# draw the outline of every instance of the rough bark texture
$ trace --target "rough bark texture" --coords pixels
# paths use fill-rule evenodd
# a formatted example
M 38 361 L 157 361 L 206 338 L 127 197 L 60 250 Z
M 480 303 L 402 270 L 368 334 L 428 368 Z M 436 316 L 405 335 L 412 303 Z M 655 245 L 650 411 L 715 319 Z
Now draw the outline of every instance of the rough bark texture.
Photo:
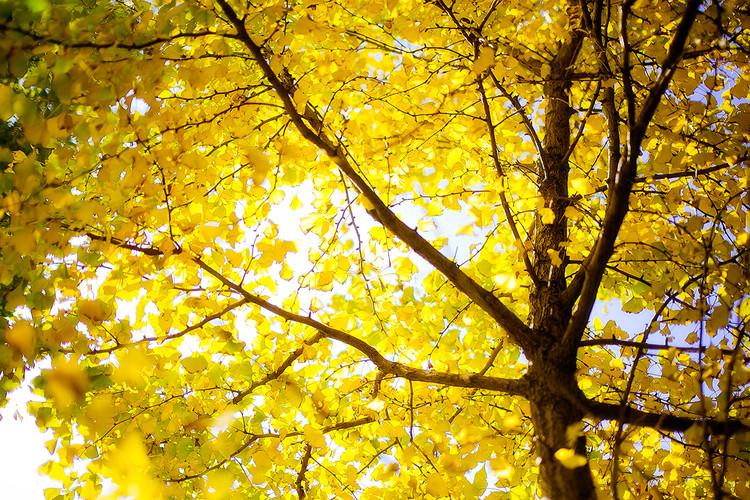
M 583 415 L 568 399 L 548 387 L 535 392 L 530 399 L 532 421 L 534 425 L 536 453 L 540 461 L 540 486 L 544 495 L 554 500 L 583 500 L 596 498 L 595 489 L 588 464 L 574 469 L 566 468 L 554 456 L 555 452 L 562 448 L 574 448 L 578 455 L 586 456 L 585 438 L 580 437 L 569 440 L 568 429 L 580 421 Z M 553 372 L 539 373 L 540 377 L 553 377 L 560 375 Z M 572 376 L 569 380 L 573 382 Z
M 569 154 L 571 139 L 569 92 L 571 83 L 570 70 L 575 61 L 582 39 L 580 32 L 575 32 L 569 41 L 561 45 L 551 65 L 550 77 L 543 87 L 546 107 L 542 158 L 539 167 L 539 191 L 545 202 L 545 208 L 551 208 L 555 216 L 553 224 L 543 224 L 541 218 L 537 217 L 534 241 L 534 269 L 541 282 L 531 293 L 531 323 L 546 347 L 532 354 L 532 366 L 529 374 L 533 389 L 530 395 L 531 415 L 535 430 L 536 451 L 540 461 L 541 488 L 544 495 L 553 499 L 582 499 L 597 498 L 588 464 L 574 469 L 568 468 L 555 458 L 555 452 L 562 448 L 574 448 L 579 455 L 586 456 L 585 438 L 570 437 L 568 429 L 580 421 L 584 413 L 558 390 L 563 386 L 568 395 L 575 393 L 576 349 L 561 343 L 571 315 L 571 307 L 561 297 L 567 285 L 565 275 L 565 243 L 567 239 L 567 222 L 565 211 L 570 202 L 568 194 Z M 562 265 L 554 266 L 548 252 L 558 252 L 563 261 Z

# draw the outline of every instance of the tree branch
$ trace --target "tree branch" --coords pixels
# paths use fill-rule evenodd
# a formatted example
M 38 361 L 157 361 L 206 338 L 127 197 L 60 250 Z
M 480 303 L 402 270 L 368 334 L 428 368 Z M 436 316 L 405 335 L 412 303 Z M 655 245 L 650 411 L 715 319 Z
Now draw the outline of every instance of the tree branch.
M 304 139 L 324 151 L 337 165 L 340 170 L 349 178 L 372 207 L 368 211 L 369 215 L 427 261 L 496 321 L 507 333 L 512 340 L 525 350 L 534 349 L 538 344 L 530 328 L 521 320 L 501 301 L 464 272 L 452 261 L 443 255 L 416 231 L 405 224 L 381 199 L 351 164 L 343 146 L 317 130 L 322 130 L 322 123 L 320 118 L 308 102 L 304 115 L 298 112 L 292 97 L 292 82 L 284 82 L 274 71 L 266 59 L 261 48 L 253 41 L 244 24 L 226 0 L 216 0 L 237 31 L 239 40 L 245 45 L 280 98 L 291 121 Z
M 627 149 L 620 159 L 617 175 L 613 188 L 608 191 L 608 203 L 602 229 L 594 247 L 582 265 L 579 274 L 583 276 L 580 288 L 580 294 L 577 307 L 563 337 L 563 345 L 574 346 L 581 339 L 593 307 L 606 266 L 614 251 L 615 242 L 628 210 L 629 196 L 636 176 L 642 141 L 660 100 L 667 88 L 682 54 L 690 31 L 698 11 L 700 0 L 688 0 L 686 10 L 672 39 L 667 56 L 661 66 L 660 77 L 650 91 L 639 114 L 630 128 Z
M 750 425 L 739 419 L 728 419 L 724 421 L 713 419 L 708 419 L 649 412 L 635 409 L 628 405 L 624 407 L 620 404 L 608 403 L 586 400 L 584 404 L 587 411 L 588 416 L 603 420 L 617 420 L 622 416 L 622 421 L 626 424 L 674 432 L 684 432 L 693 425 L 706 426 L 707 431 L 713 435 L 732 435 L 737 433 L 750 431 Z
M 300 468 L 299 472 L 295 481 L 295 486 L 299 500 L 303 500 L 306 496 L 306 490 L 304 484 L 306 480 L 305 476 L 312 453 L 312 446 L 309 444 L 305 444 L 304 453 L 300 462 Z
M 548 175 L 548 168 L 545 162 L 544 148 L 533 124 L 529 118 L 524 107 L 516 96 L 508 92 L 492 71 L 490 71 L 489 75 L 495 86 L 510 103 L 520 116 L 522 122 L 528 133 L 537 152 L 538 160 L 545 175 Z
M 114 237 L 109 237 L 95 234 L 90 232 L 87 232 L 83 234 L 93 241 L 99 241 L 112 244 L 118 247 L 151 256 L 162 256 L 166 254 L 161 250 L 152 246 L 146 246 L 128 242 Z M 181 253 L 181 248 L 175 248 L 172 253 L 173 255 Z
M 283 362 L 274 370 L 268 373 L 261 379 L 253 383 L 246 389 L 236 394 L 232 401 L 233 404 L 237 404 L 248 395 L 252 393 L 257 388 L 264 385 L 273 380 L 277 379 L 304 353 L 304 346 L 297 349 L 287 356 Z M 310 346 L 316 343 L 322 339 L 324 335 L 317 333 L 310 339 L 304 341 L 304 345 Z M 248 298 L 244 298 L 245 302 L 249 302 Z
M 582 347 L 593 346 L 616 346 L 623 347 L 640 348 L 648 350 L 665 350 L 674 349 L 681 352 L 696 353 L 700 352 L 701 348 L 689 346 L 652 343 L 610 338 L 602 338 L 598 339 L 582 340 L 578 345 Z M 724 355 L 732 355 L 735 351 L 734 349 L 722 348 L 718 350 Z M 744 359 L 750 359 L 750 355 L 743 355 Z
M 481 80 L 477 82 L 483 108 L 492 150 L 491 156 L 498 175 L 503 185 L 499 191 L 499 196 L 502 208 L 507 220 L 515 241 L 521 253 L 528 274 L 533 284 L 538 287 L 540 283 L 537 277 L 527 251 L 514 220 L 509 203 L 505 194 L 506 181 L 504 172 L 498 156 L 498 146 L 490 106 Z
M 46 43 L 68 48 L 114 49 L 137 50 L 143 50 L 158 45 L 174 41 L 181 38 L 192 39 L 210 36 L 216 36 L 228 38 L 233 38 L 234 36 L 230 34 L 226 34 L 207 30 L 190 33 L 178 33 L 174 35 L 166 37 L 159 37 L 146 41 L 138 43 L 122 43 L 121 41 L 103 42 L 105 43 L 88 41 L 78 42 L 72 42 L 51 37 L 46 37 L 25 29 L 18 27 L 1 24 L 0 27 L 0 32 L 14 32 L 26 37 L 37 43 Z
M 382 373 L 410 380 L 454 387 L 476 388 L 522 396 L 527 393 L 528 382 L 525 378 L 515 379 L 509 379 L 473 374 L 456 374 L 416 368 L 388 360 L 376 349 L 364 341 L 352 335 L 324 324 L 308 316 L 304 316 L 293 313 L 273 304 L 258 296 L 251 293 L 227 278 L 203 261 L 200 257 L 196 256 L 192 259 L 204 270 L 230 289 L 239 294 L 248 302 L 256 305 L 286 320 L 306 325 L 316 330 L 320 336 L 341 342 L 363 353 Z
M 159 337 L 160 336 L 147 337 L 134 341 L 126 343 L 118 343 L 112 347 L 90 349 L 83 354 L 85 355 L 93 355 L 110 353 L 120 349 L 144 343 L 153 342 L 163 342 L 179 338 L 195 330 L 199 329 L 213 321 L 219 319 L 226 314 L 247 303 L 246 299 L 243 298 L 228 305 L 222 310 L 206 316 L 199 322 L 192 324 L 177 332 Z M 61 352 L 81 352 L 74 349 L 62 349 Z
M 224 314 L 230 309 L 246 303 L 254 304 L 287 320 L 307 325 L 319 332 L 304 343 L 310 346 L 323 338 L 337 340 L 364 353 L 376 365 L 383 375 L 392 375 L 410 380 L 449 386 L 482 389 L 523 396 L 527 393 L 528 381 L 524 378 L 512 379 L 484 376 L 489 366 L 485 367 L 477 374 L 455 374 L 415 368 L 396 362 L 389 361 L 373 347 L 360 339 L 342 331 L 330 327 L 307 316 L 298 315 L 273 304 L 250 292 L 228 279 L 198 256 L 193 256 L 192 261 L 227 287 L 242 296 L 242 299 L 215 315 Z M 278 377 L 302 354 L 304 347 L 300 347 L 289 355 L 278 368 L 234 397 L 232 402 L 237 403 L 258 387 Z M 164 252 L 156 248 L 129 244 L 95 235 L 87 235 L 93 239 L 107 242 L 151 256 L 164 256 Z M 196 329 L 198 325 L 192 325 L 189 329 Z M 199 325 L 205 324 L 208 320 L 204 320 Z M 160 337 L 148 340 L 161 340 Z M 174 335 L 188 333 L 184 331 Z

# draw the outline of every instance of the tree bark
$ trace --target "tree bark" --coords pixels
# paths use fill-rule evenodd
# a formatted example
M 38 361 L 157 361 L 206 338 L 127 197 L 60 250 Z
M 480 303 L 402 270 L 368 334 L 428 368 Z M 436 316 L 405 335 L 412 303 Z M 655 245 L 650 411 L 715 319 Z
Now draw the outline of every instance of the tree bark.
M 540 482 L 542 493 L 552 500 L 583 500 L 596 498 L 596 493 L 588 463 L 580 467 L 572 469 L 567 467 L 555 458 L 555 452 L 562 448 L 573 448 L 578 455 L 586 456 L 585 438 L 572 436 L 572 441 L 568 436 L 568 429 L 579 422 L 584 415 L 564 397 L 551 391 L 544 394 L 538 394 L 531 401 L 531 417 L 535 431 L 535 442 L 536 452 L 539 460 Z
M 562 342 L 566 328 L 572 315 L 572 305 L 563 300 L 562 293 L 567 286 L 565 246 L 568 238 L 565 210 L 569 204 L 568 181 L 571 138 L 569 91 L 571 84 L 570 75 L 584 37 L 578 27 L 574 27 L 569 40 L 558 47 L 558 52 L 552 61 L 550 74 L 543 87 L 546 109 L 545 113 L 543 149 L 538 173 L 539 191 L 547 208 L 554 212 L 554 220 L 545 224 L 537 215 L 534 239 L 534 270 L 539 278 L 539 285 L 533 288 L 530 295 L 530 322 L 545 347 L 532 355 L 530 372 L 532 390 L 529 396 L 532 422 L 534 426 L 536 451 L 539 461 L 540 484 L 543 495 L 552 500 L 583 500 L 596 498 L 596 492 L 588 462 L 578 467 L 571 468 L 556 458 L 555 453 L 561 449 L 574 449 L 576 455 L 587 457 L 585 438 L 576 434 L 575 426 L 583 419 L 583 411 L 569 398 L 578 391 L 575 377 L 576 369 L 576 347 Z M 550 253 L 556 253 L 563 261 L 556 265 L 550 257 Z M 578 6 L 573 2 L 571 6 L 574 10 Z

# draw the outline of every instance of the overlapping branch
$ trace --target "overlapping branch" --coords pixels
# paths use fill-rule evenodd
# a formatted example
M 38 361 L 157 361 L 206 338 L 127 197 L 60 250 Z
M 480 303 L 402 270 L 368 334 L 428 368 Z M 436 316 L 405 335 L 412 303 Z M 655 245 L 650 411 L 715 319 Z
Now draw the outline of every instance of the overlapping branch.
M 516 224 L 508 201 L 503 187 L 499 192 L 499 196 L 506 219 L 513 235 L 516 243 L 521 253 L 527 271 L 533 284 L 539 286 L 540 282 L 534 271 L 533 266 Z M 484 112 L 484 116 L 488 131 L 492 150 L 491 155 L 496 170 L 502 182 L 505 182 L 505 174 L 498 155 L 498 147 L 495 131 L 495 125 L 492 119 L 492 115 L 487 96 L 482 81 L 478 81 L 478 87 Z
M 206 272 L 232 291 L 239 294 L 248 302 L 256 305 L 286 320 L 306 325 L 314 329 L 323 337 L 341 342 L 361 352 L 385 375 L 391 375 L 409 380 L 447 386 L 483 389 L 514 395 L 523 395 L 527 393 L 528 382 L 525 378 L 515 379 L 510 379 L 474 374 L 457 374 L 417 368 L 389 360 L 375 348 L 359 338 L 318 321 L 308 316 L 303 316 L 286 310 L 248 291 L 238 284 L 231 281 L 199 257 L 197 256 L 192 259 Z
M 383 201 L 353 166 L 343 145 L 325 135 L 320 117 L 308 103 L 304 115 L 298 111 L 293 99 L 293 83 L 284 75 L 277 74 L 270 66 L 261 47 L 254 42 L 242 21 L 226 0 L 217 0 L 218 4 L 237 32 L 238 39 L 243 43 L 255 60 L 281 100 L 291 121 L 303 138 L 323 151 L 335 162 L 340 170 L 348 177 L 371 206 L 368 212 L 371 217 L 412 249 L 446 277 L 457 288 L 470 298 L 502 327 L 506 330 L 510 338 L 525 350 L 534 350 L 538 345 L 538 341 L 533 335 L 530 328 L 521 320 L 500 300 L 463 271 L 452 261 L 442 254 L 415 230 L 406 225 Z
M 629 196 L 636 176 L 642 141 L 660 101 L 669 84 L 683 53 L 686 42 L 700 5 L 700 0 L 689 0 L 682 18 L 673 36 L 667 56 L 662 64 L 659 79 L 651 88 L 641 109 L 636 116 L 634 96 L 628 96 L 628 107 L 634 110 L 630 113 L 634 118 L 630 126 L 626 150 L 620 159 L 613 187 L 608 192 L 608 203 L 602 229 L 592 250 L 585 260 L 566 293 L 568 299 L 578 296 L 578 304 L 564 335 L 562 344 L 570 346 L 574 345 L 579 341 L 588 322 L 607 264 L 613 253 L 617 237 L 628 210 Z M 625 69 L 628 66 L 626 53 Z M 624 81 L 624 86 L 628 87 L 628 82 Z M 627 32 L 627 25 L 622 28 Z
M 268 373 L 261 379 L 252 383 L 249 387 L 240 392 L 232 399 L 232 403 L 237 404 L 248 395 L 252 393 L 257 388 L 264 385 L 273 380 L 277 379 L 304 353 L 304 346 L 297 349 L 287 356 L 281 364 L 274 370 Z M 313 345 L 323 338 L 322 334 L 318 333 L 311 338 L 305 341 L 304 344 L 308 346 Z
M 695 353 L 700 352 L 701 348 L 694 346 L 677 345 L 657 343 L 653 343 L 612 338 L 600 338 L 596 339 L 584 340 L 579 343 L 579 346 L 610 346 L 627 347 L 639 349 L 659 351 L 673 349 L 677 351 L 689 353 Z M 718 348 L 720 353 L 724 355 L 732 355 L 736 349 L 722 348 Z M 750 360 L 750 354 L 744 354 L 744 360 Z
M 324 338 L 341 342 L 360 351 L 379 369 L 382 375 L 391 375 L 410 380 L 448 386 L 490 390 L 515 395 L 523 395 L 527 393 L 528 382 L 525 378 L 511 379 L 485 376 L 486 368 L 477 374 L 456 374 L 416 368 L 389 360 L 368 343 L 352 335 L 324 324 L 308 316 L 303 316 L 284 309 L 252 293 L 227 278 L 198 255 L 194 255 L 191 260 L 225 286 L 242 297 L 239 301 L 233 303 L 225 309 L 182 331 L 169 337 L 182 335 L 243 304 L 253 304 L 286 320 L 306 325 L 316 330 L 316 334 L 304 343 L 311 346 Z M 239 402 L 256 388 L 276 378 L 301 356 L 304 348 L 300 347 L 288 355 L 278 368 L 233 397 L 233 403 Z M 114 239 L 91 234 L 90 238 L 150 256 L 165 256 L 164 252 L 157 248 L 144 245 L 137 245 Z M 144 341 L 160 340 L 166 337 L 144 339 Z M 115 349 L 107 349 L 96 352 L 107 352 Z

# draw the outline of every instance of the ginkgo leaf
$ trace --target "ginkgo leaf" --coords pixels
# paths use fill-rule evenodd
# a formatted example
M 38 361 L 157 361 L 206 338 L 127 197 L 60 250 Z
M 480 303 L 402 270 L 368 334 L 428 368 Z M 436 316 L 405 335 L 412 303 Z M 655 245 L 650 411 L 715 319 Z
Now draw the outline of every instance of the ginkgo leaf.
M 689 443 L 693 445 L 697 445 L 702 442 L 705 438 L 705 432 L 702 426 L 698 424 L 694 424 L 684 432 L 685 440 Z
M 521 418 L 517 414 L 513 413 L 508 413 L 502 420 L 502 426 L 503 430 L 508 431 L 515 430 L 519 428 L 522 423 Z
M 475 492 L 479 495 L 483 494 L 487 488 L 488 483 L 487 480 L 487 470 L 483 467 L 476 472 L 473 482 Z
M 63 412 L 67 412 L 71 409 L 72 405 L 81 399 L 89 387 L 89 379 L 87 374 L 80 365 L 78 361 L 75 357 L 67 357 L 60 355 L 54 358 L 50 369 L 43 371 L 42 376 L 46 384 L 45 390 L 55 402 L 56 407 Z
M 208 365 L 207 360 L 202 356 L 198 355 L 194 355 L 187 358 L 182 359 L 181 362 L 182 365 L 188 373 L 196 373 L 205 370 Z
M 325 435 L 321 430 L 309 425 L 304 428 L 304 435 L 306 442 L 315 448 L 325 448 L 326 446 Z
M 31 230 L 25 230 L 19 231 L 14 235 L 13 244 L 17 251 L 21 254 L 31 254 L 34 250 L 36 246 L 36 237 L 35 233 Z
M 28 358 L 32 358 L 36 344 L 36 330 L 30 322 L 25 320 L 18 320 L 5 333 L 5 339 L 8 344 L 16 350 L 24 355 Z
M 83 318 L 95 323 L 103 322 L 111 316 L 111 311 L 105 302 L 96 298 L 95 300 L 83 300 L 79 301 L 78 306 L 79 315 Z
M 140 436 L 136 433 L 130 432 L 117 442 L 113 450 L 108 454 L 107 461 L 110 477 L 118 489 L 115 493 L 142 498 L 160 498 L 162 487 L 152 476 L 150 470 L 151 466 L 147 451 Z
M 439 498 L 447 496 L 450 494 L 450 490 L 448 484 L 444 478 L 438 473 L 433 473 L 427 478 L 426 485 L 426 492 L 430 495 L 435 498 Z
M 560 266 L 563 262 L 560 256 L 560 251 L 558 250 L 553 249 L 549 249 L 548 248 L 547 253 L 553 266 Z
M 539 212 L 543 224 L 553 224 L 555 221 L 555 215 L 554 211 L 550 208 L 540 208 Z
M 113 372 L 111 379 L 117 383 L 122 383 L 138 387 L 144 384 L 151 367 L 151 362 L 146 354 L 141 349 L 126 349 L 128 350 L 119 351 L 117 355 L 118 365 Z
M 620 370 L 624 370 L 625 367 L 624 362 L 621 357 L 616 357 L 609 361 L 609 367 L 619 371 Z
M 116 409 L 112 395 L 104 393 L 95 396 L 86 408 L 86 415 L 90 422 L 90 424 L 97 433 L 102 434 L 110 430 L 115 421 Z
M 483 46 L 479 48 L 479 53 L 476 59 L 472 65 L 471 70 L 475 75 L 479 75 L 491 67 L 495 62 L 495 51 L 492 47 L 488 46 Z
M 587 462 L 586 457 L 576 454 L 575 450 L 567 448 L 559 448 L 554 454 L 555 458 L 565 467 L 569 469 L 574 469 L 585 466 Z

